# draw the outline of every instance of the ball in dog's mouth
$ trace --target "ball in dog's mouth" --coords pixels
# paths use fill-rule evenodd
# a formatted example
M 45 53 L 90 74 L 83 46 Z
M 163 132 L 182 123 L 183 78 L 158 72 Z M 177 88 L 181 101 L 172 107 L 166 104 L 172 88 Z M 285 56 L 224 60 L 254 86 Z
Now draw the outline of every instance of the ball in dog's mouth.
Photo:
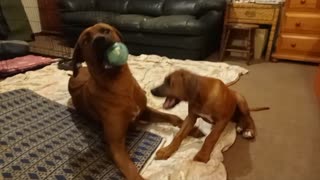
M 176 106 L 180 101 L 179 99 L 172 97 L 166 97 L 165 102 L 163 104 L 163 108 L 166 109 L 170 109 Z

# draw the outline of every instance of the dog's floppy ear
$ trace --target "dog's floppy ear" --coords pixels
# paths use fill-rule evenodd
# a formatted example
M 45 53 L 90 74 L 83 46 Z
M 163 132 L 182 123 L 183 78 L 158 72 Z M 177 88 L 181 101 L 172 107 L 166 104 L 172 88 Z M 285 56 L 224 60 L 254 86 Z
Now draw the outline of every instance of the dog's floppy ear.
M 78 72 L 80 65 L 81 67 L 81 63 L 85 61 L 84 60 L 81 56 L 83 55 L 81 55 L 81 51 L 80 46 L 78 41 L 75 46 L 72 58 L 73 75 L 75 78 L 78 74 Z
M 198 94 L 198 83 L 197 79 L 191 72 L 185 71 L 183 70 L 181 74 L 184 88 L 185 88 L 185 92 L 189 99 L 192 99 L 197 98 Z
M 123 40 L 124 40 L 122 35 L 116 28 L 112 27 L 112 30 L 117 34 L 120 39 L 121 42 L 123 42 Z

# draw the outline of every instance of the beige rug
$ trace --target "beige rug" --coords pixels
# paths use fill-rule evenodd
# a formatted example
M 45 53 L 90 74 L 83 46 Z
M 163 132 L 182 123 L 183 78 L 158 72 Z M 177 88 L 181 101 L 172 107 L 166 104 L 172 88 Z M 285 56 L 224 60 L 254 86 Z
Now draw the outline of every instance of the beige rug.
M 180 148 L 172 157 L 167 160 L 154 160 L 153 156 L 142 171 L 142 175 L 148 179 L 158 179 L 191 180 L 198 179 L 205 180 L 207 179 L 226 180 L 226 171 L 223 162 L 223 156 L 222 151 L 226 150 L 234 143 L 236 135 L 234 124 L 230 123 L 225 130 L 215 147 L 211 155 L 211 159 L 207 164 L 191 161 L 202 145 L 204 138 L 200 139 L 189 137 L 183 142 Z M 176 69 L 184 68 L 199 74 L 218 78 L 228 84 L 236 82 L 242 74 L 247 74 L 247 70 L 238 66 L 232 66 L 225 63 L 218 63 L 199 61 L 184 61 L 171 59 L 154 55 L 142 55 L 138 56 L 130 56 L 128 62 L 130 66 L 132 73 L 138 81 L 143 89 L 147 91 L 148 104 L 153 107 L 161 110 L 163 99 L 153 97 L 150 93 L 150 89 L 161 83 L 165 75 Z M 57 69 L 56 63 L 36 71 L 31 71 L 8 78 L 0 82 L 0 92 L 3 92 L 20 88 L 27 88 L 36 92 L 41 95 L 65 105 L 67 105 L 70 96 L 67 90 L 68 76 L 71 72 Z M 166 141 L 161 145 L 166 145 L 171 142 L 173 136 L 177 133 L 178 129 L 167 124 L 161 123 L 149 125 L 146 129 L 163 137 Z M 183 119 L 187 114 L 187 103 L 180 103 L 180 105 L 169 111 L 178 115 Z M 197 125 L 207 134 L 210 130 L 210 125 L 199 119 Z

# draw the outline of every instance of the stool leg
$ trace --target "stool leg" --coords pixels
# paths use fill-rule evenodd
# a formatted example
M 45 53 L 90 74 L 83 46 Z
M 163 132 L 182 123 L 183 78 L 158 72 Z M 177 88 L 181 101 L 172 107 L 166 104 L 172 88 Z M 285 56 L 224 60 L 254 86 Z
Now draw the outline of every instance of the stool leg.
M 253 30 L 249 29 L 248 34 L 248 39 L 247 44 L 248 42 L 247 47 L 248 52 L 247 55 L 247 63 L 245 64 L 250 65 L 250 63 L 252 52 L 252 46 L 251 48 L 252 45 L 251 34 L 252 36 L 251 31 Z
M 227 28 L 227 33 L 225 39 L 223 43 L 222 52 L 220 54 L 220 61 L 223 61 L 224 56 L 226 47 L 227 47 L 228 42 L 230 34 L 231 29 L 229 28 Z

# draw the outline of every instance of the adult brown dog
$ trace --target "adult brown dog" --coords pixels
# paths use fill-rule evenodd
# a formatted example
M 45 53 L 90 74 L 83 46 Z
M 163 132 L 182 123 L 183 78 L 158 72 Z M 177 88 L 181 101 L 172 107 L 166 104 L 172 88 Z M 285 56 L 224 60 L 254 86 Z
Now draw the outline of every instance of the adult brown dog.
M 220 135 L 230 120 L 232 120 L 238 123 L 237 131 L 242 134 L 245 138 L 254 138 L 255 134 L 255 125 L 250 115 L 250 110 L 244 97 L 238 93 L 228 88 L 221 80 L 197 75 L 185 70 L 177 70 L 166 77 L 162 85 L 151 90 L 152 94 L 159 97 L 166 97 L 163 107 L 166 109 L 172 108 L 181 101 L 188 101 L 188 114 L 180 130 L 169 145 L 159 150 L 156 155 L 156 159 L 167 159 L 178 149 L 182 141 L 194 126 L 198 117 L 200 117 L 207 122 L 214 124 L 214 130 L 209 133 L 201 149 L 194 158 L 194 160 L 206 163 L 210 160 L 210 155 Z M 268 107 L 250 109 L 253 111 L 269 109 Z
M 125 138 L 129 126 L 138 120 L 142 120 L 156 122 L 168 122 L 175 126 L 181 126 L 182 121 L 179 117 L 159 112 L 151 108 L 146 106 L 146 99 L 145 92 L 141 89 L 139 85 L 132 75 L 127 64 L 120 66 L 113 66 L 108 63 L 104 65 L 104 53 L 113 43 L 121 41 L 121 34 L 113 27 L 106 24 L 99 23 L 84 30 L 81 34 L 76 44 L 73 59 L 73 75 L 69 80 L 68 88 L 71 95 L 73 104 L 78 111 L 89 119 L 101 122 L 104 130 L 105 139 L 109 146 L 113 158 L 116 164 L 127 179 L 143 179 L 139 174 L 137 168 L 131 160 L 125 146 Z M 194 129 L 192 135 L 197 137 L 203 135 L 198 129 Z M 81 63 L 86 61 L 87 67 L 81 67 Z

